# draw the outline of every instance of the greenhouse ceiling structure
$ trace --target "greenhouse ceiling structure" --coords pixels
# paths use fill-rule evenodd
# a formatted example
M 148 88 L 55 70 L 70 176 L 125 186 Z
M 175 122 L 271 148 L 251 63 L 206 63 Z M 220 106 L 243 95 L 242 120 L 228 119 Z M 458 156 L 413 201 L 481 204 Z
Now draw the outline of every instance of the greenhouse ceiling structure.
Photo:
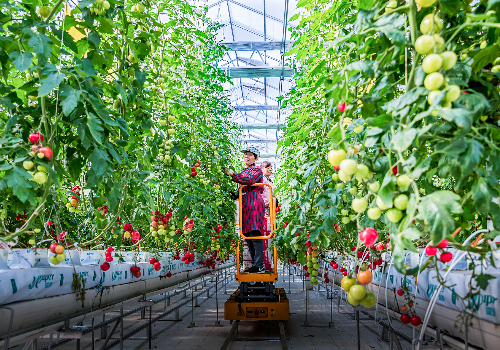
M 217 38 L 229 49 L 218 66 L 231 77 L 231 83 L 226 83 L 224 89 L 228 94 L 234 109 L 233 120 L 243 128 L 243 138 L 249 145 L 256 146 L 261 152 L 261 158 L 270 161 L 277 167 L 277 143 L 287 110 L 280 110 L 279 96 L 286 94 L 291 85 L 291 80 L 294 70 L 284 64 L 284 53 L 292 47 L 289 28 L 294 25 L 289 20 L 297 11 L 297 0 L 212 0 L 198 4 L 208 6 L 208 16 L 222 25 L 217 34 Z

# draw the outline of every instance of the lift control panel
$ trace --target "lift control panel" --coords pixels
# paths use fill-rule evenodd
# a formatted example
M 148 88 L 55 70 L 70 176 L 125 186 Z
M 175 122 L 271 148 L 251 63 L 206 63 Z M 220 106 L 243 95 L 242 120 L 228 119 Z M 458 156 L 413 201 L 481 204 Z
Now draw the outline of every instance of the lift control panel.
M 267 318 L 268 316 L 268 308 L 266 307 L 247 307 L 246 310 L 246 317 L 249 318 Z

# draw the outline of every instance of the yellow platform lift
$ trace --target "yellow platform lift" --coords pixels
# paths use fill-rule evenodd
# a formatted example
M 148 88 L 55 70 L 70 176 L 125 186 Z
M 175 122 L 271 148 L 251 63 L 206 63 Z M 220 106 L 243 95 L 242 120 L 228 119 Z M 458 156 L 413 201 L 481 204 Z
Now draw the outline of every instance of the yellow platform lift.
M 285 292 L 284 288 L 275 288 L 274 283 L 278 281 L 277 262 L 277 252 L 275 244 L 273 251 L 273 265 L 272 270 L 263 274 L 247 273 L 240 273 L 240 263 L 239 254 L 240 246 L 238 242 L 236 253 L 236 281 L 240 281 L 240 286 L 230 297 L 225 303 L 224 308 L 224 320 L 273 320 L 282 321 L 289 320 L 289 302 Z M 270 190 L 270 233 L 266 236 L 245 237 L 242 232 L 242 214 L 243 210 L 242 205 L 242 190 L 246 185 L 240 186 L 239 191 L 239 220 L 240 236 L 244 239 L 268 239 L 273 237 L 276 226 L 275 220 L 276 212 L 276 202 L 273 196 L 272 188 L 269 184 L 257 183 L 250 186 L 268 186 Z

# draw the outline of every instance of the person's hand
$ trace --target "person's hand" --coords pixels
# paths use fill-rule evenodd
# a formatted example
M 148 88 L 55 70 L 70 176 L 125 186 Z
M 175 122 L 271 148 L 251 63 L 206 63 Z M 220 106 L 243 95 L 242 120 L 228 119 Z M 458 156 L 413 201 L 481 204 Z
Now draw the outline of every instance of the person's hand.
M 234 173 L 234 171 L 233 171 L 227 167 L 224 168 L 224 173 L 229 176 L 232 176 Z

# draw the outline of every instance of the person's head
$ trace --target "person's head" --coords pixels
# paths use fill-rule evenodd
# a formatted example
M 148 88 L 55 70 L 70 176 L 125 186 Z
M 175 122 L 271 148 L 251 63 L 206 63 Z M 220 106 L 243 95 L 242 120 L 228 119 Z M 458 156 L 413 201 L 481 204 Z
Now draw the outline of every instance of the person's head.
M 258 159 L 258 157 L 260 154 L 259 150 L 255 147 L 248 147 L 248 148 L 241 151 L 244 153 L 244 157 L 243 160 L 245 164 L 247 167 L 255 163 Z
M 272 175 L 273 169 L 272 164 L 268 161 L 263 161 L 260 166 L 262 170 L 264 175 L 268 177 L 269 177 Z

